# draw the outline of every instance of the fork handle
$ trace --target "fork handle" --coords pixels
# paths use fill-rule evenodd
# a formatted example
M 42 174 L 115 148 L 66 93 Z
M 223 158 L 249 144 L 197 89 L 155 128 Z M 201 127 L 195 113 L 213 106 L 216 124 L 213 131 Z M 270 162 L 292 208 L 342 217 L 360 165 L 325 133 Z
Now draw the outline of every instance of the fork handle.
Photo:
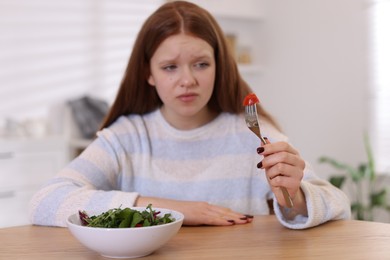
M 286 204 L 286 205 L 288 208 L 292 208 L 294 206 L 293 203 L 292 199 L 287 190 L 285 187 L 280 187 L 281 190 L 285 200 Z
M 292 208 L 294 206 L 293 203 L 292 199 L 290 195 L 285 187 L 280 187 L 281 190 L 286 203 L 286 205 L 288 208 Z M 264 137 L 260 135 L 260 137 L 259 137 L 263 145 L 269 143 L 269 141 L 267 142 Z

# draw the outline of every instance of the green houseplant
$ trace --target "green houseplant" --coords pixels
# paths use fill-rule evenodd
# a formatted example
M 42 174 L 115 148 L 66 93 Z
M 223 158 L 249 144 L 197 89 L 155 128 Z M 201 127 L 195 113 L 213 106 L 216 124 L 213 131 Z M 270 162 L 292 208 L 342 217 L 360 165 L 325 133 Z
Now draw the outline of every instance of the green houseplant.
M 355 167 L 341 162 L 330 157 L 325 156 L 319 157 L 319 162 L 330 164 L 333 168 L 337 169 L 339 173 L 330 177 L 329 181 L 335 186 L 339 188 L 343 188 L 344 184 L 350 181 L 352 193 L 351 196 L 351 210 L 355 217 L 355 219 L 373 221 L 373 212 L 374 208 L 381 208 L 389 212 L 390 212 L 390 207 L 387 203 L 386 198 L 387 192 L 387 187 L 378 188 L 376 180 L 377 178 L 377 174 L 375 168 L 375 164 L 371 147 L 367 135 L 364 135 L 364 142 L 367 158 L 367 162 L 362 163 Z

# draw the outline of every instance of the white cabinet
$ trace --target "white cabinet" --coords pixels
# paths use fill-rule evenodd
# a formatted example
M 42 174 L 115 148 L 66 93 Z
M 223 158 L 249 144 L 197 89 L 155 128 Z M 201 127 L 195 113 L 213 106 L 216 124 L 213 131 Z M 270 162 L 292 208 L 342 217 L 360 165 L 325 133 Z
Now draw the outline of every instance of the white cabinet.
M 190 1 L 206 9 L 216 18 L 226 35 L 234 35 L 234 44 L 240 72 L 244 78 L 254 88 L 259 82 L 258 78 L 261 76 L 262 70 L 261 62 L 264 57 L 263 53 L 264 47 L 262 44 L 261 30 L 264 14 L 264 10 L 262 1 L 256 0 L 243 0 L 239 1 L 235 0 L 226 0 L 222 1 L 218 0 L 192 0 Z
M 16 138 L 10 139 L 0 139 L 0 206 L 1 210 L 0 219 L 0 227 L 23 225 L 29 223 L 28 212 L 28 204 L 32 196 L 39 188 L 42 184 L 57 173 L 68 161 L 68 146 L 65 139 L 58 137 L 48 137 L 50 138 L 28 139 L 20 139 Z

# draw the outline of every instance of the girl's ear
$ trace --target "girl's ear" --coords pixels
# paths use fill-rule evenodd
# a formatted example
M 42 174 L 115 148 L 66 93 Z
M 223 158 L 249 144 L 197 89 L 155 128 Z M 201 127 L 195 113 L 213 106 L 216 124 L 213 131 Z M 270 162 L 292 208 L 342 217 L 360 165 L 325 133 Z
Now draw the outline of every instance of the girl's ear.
M 151 74 L 148 79 L 148 83 L 152 86 L 155 86 L 155 82 L 153 77 Z

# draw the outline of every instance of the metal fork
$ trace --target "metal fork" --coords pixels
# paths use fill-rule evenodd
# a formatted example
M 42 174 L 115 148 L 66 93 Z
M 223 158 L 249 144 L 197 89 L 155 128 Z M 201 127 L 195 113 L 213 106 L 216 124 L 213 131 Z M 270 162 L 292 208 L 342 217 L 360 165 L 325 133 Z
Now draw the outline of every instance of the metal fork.
M 251 131 L 259 137 L 263 145 L 267 143 L 265 139 L 263 137 L 261 133 L 259 123 L 257 109 L 256 104 L 252 104 L 252 105 L 245 106 L 245 120 L 248 127 Z M 291 208 L 293 207 L 293 203 L 290 195 L 285 187 L 280 187 L 286 203 L 287 208 Z

